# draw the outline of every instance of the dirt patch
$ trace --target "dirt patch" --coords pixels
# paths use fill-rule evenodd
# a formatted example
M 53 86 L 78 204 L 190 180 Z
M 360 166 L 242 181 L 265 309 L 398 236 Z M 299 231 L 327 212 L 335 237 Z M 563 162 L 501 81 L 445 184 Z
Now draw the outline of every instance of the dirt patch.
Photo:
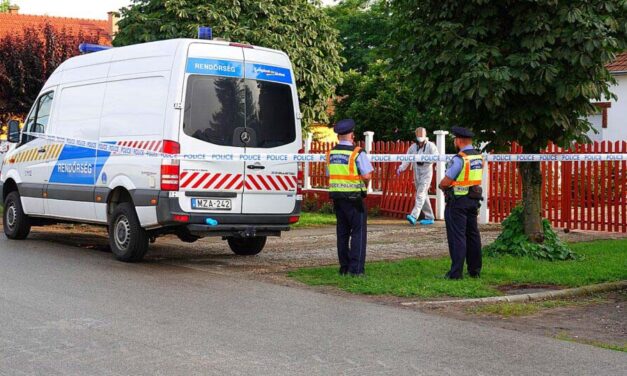
M 627 290 L 620 291 L 574 298 L 563 305 L 557 304 L 555 308 L 544 308 L 531 315 L 515 317 L 506 317 L 490 314 L 474 314 L 469 307 L 451 306 L 444 307 L 420 308 L 424 312 L 440 314 L 466 321 L 470 321 L 489 326 L 495 326 L 522 332 L 599 345 L 627 346 L 627 313 L 625 309 L 627 302 Z
M 281 273 L 295 268 L 337 264 L 337 258 L 335 228 L 331 226 L 310 228 L 299 228 L 285 233 L 279 238 L 270 238 L 263 252 L 254 257 L 242 257 L 234 255 L 229 249 L 225 241 L 218 238 L 205 238 L 191 244 L 180 242 L 176 236 L 167 236 L 157 239 L 156 243 L 152 244 L 146 258 L 147 262 L 162 262 L 205 269 L 214 265 L 218 265 L 231 271 L 257 275 Z M 368 226 L 368 238 L 367 257 L 368 261 L 381 260 L 395 260 L 412 257 L 435 257 L 448 255 L 448 250 L 444 222 L 438 221 L 432 226 L 408 226 L 404 221 L 387 219 L 370 219 Z M 68 245 L 108 252 L 108 241 L 105 227 L 82 225 L 57 225 L 55 226 L 34 228 L 32 237 Z M 561 233 L 560 238 L 565 241 L 587 241 L 627 236 L 627 234 L 614 234 L 572 231 L 567 234 Z M 499 235 L 500 225 L 489 224 L 480 226 L 483 245 L 491 242 Z
M 497 286 L 496 289 L 500 291 L 505 295 L 510 295 L 525 294 L 541 292 L 556 290 L 562 289 L 562 287 L 556 285 L 544 284 L 507 284 L 505 285 Z

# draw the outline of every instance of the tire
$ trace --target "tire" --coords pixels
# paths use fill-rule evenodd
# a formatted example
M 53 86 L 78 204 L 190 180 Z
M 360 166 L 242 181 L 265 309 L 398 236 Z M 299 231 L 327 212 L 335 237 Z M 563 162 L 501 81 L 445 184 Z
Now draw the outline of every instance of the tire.
M 12 191 L 6 198 L 4 203 L 3 224 L 4 233 L 9 239 L 20 240 L 26 239 L 31 229 L 31 225 L 30 218 L 24 213 L 19 194 L 17 191 Z
M 236 238 L 230 237 L 227 239 L 229 246 L 234 253 L 238 255 L 245 256 L 250 256 L 259 254 L 263 249 L 266 243 L 267 237 L 265 236 L 257 236 L 259 237 L 245 238 Z
M 109 229 L 109 238 L 111 250 L 117 259 L 124 262 L 137 262 L 142 260 L 148 249 L 149 243 L 149 238 L 145 230 L 141 226 L 133 205 L 129 203 L 120 203 L 114 210 L 110 218 Z

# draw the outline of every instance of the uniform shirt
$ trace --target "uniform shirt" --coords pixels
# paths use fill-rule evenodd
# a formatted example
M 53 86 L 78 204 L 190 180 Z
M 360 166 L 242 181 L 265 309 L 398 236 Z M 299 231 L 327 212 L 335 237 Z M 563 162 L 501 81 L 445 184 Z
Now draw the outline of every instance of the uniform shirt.
M 357 156 L 356 162 L 358 170 L 359 175 L 363 176 L 368 174 L 372 172 L 374 168 L 368 158 L 366 153 L 359 153 L 358 158 Z M 347 141 L 340 141 L 338 145 L 350 146 L 354 146 L 353 142 Z M 329 173 L 328 170 L 328 165 L 326 171 L 328 177 Z
M 463 167 L 463 159 L 458 156 L 452 158 L 450 163 L 445 173 L 447 177 L 453 180 L 456 180 L 461 171 Z M 467 145 L 461 149 L 462 152 L 468 150 L 474 150 L 474 147 L 471 145 Z
M 411 154 L 437 155 L 439 154 L 437 147 L 433 142 L 426 140 L 423 147 L 419 147 L 417 143 L 413 141 L 412 145 L 408 149 L 406 154 L 410 155 Z M 417 163 L 415 162 L 409 162 L 405 161 L 400 165 L 399 169 L 401 172 L 406 170 L 410 163 Z M 431 162 L 423 162 L 425 166 L 434 164 Z

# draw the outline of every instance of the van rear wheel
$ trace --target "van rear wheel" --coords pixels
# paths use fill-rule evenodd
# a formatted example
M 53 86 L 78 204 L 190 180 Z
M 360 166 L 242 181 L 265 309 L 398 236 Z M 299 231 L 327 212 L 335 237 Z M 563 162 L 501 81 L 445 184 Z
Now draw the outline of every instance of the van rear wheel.
M 141 261 L 148 250 L 149 242 L 149 238 L 146 232 L 141 226 L 133 205 L 129 203 L 120 203 L 114 210 L 110 218 L 109 231 L 110 248 L 118 260 L 125 262 L 134 262 Z
M 256 255 L 262 251 L 265 246 L 267 238 L 266 236 L 256 236 L 258 237 L 244 238 L 238 238 L 230 237 L 227 239 L 229 246 L 234 253 L 238 255 L 247 256 Z
M 31 225 L 29 217 L 24 213 L 21 202 L 19 192 L 14 191 L 7 195 L 4 203 L 3 226 L 5 234 L 9 239 L 22 240 L 27 237 L 31 229 Z

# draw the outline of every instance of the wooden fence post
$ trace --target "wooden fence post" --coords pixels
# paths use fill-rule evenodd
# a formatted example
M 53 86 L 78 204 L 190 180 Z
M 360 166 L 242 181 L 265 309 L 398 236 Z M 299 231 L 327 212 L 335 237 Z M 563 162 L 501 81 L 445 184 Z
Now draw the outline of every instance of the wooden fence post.
M 488 204 L 490 188 L 490 178 L 489 163 L 487 159 L 488 154 L 484 154 L 484 161 L 482 181 L 482 190 L 484 199 L 480 208 L 479 217 L 479 224 L 485 224 L 489 223 L 489 209 Z
M 435 215 L 436 219 L 440 220 L 444 219 L 444 213 L 445 205 L 444 194 L 441 190 L 436 188 L 436 206 Z M 438 130 L 433 133 L 436 135 L 436 144 L 438 152 L 441 156 L 446 154 L 445 146 L 446 142 L 446 136 L 450 132 L 442 130 Z M 444 178 L 445 172 L 446 162 L 439 161 L 436 165 L 436 185 Z
M 364 131 L 365 141 L 365 148 L 366 153 L 371 154 L 371 153 L 373 149 L 374 136 L 374 132 L 372 131 L 366 131 L 365 133 Z M 368 185 L 367 191 L 368 193 L 372 193 L 373 192 L 372 185 L 372 179 L 371 179 Z

